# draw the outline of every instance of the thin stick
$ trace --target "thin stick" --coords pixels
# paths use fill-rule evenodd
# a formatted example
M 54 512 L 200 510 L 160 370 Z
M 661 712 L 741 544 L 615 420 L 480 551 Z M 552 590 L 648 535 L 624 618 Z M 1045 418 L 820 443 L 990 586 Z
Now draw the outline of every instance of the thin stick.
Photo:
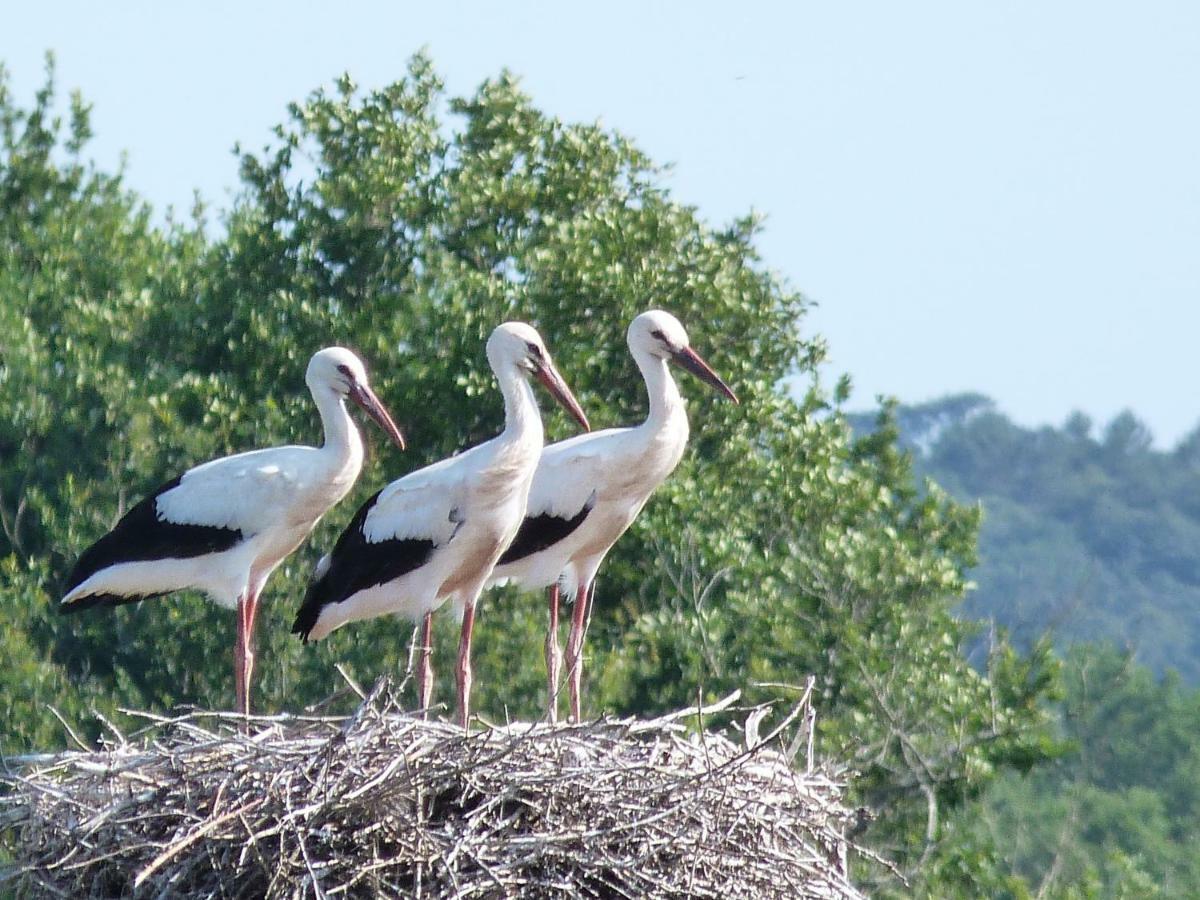
M 135 890 L 139 888 L 153 873 L 172 858 L 226 822 L 243 814 L 265 802 L 262 798 L 251 801 L 209 822 L 182 840 L 170 846 L 137 875 L 134 882 Z
M 78 735 L 60 712 L 53 706 L 48 704 L 47 707 L 64 728 L 67 732 L 69 736 L 79 748 L 85 752 L 91 752 L 92 748 Z
M 367 694 L 341 663 L 335 663 L 335 668 L 353 692 L 358 696 L 360 701 L 365 701 L 367 698 Z

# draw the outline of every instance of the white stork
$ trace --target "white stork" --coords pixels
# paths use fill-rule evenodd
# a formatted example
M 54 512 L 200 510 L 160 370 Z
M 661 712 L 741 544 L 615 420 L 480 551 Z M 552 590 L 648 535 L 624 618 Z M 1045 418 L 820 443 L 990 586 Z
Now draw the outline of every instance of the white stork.
M 316 353 L 307 366 L 306 381 L 320 413 L 326 439 L 322 447 L 288 446 L 242 453 L 201 464 L 158 488 L 126 513 L 114 528 L 84 552 L 70 574 L 60 608 L 65 611 L 138 601 L 190 587 L 206 592 L 217 604 L 239 610 L 235 654 L 235 687 L 238 709 L 248 716 L 254 655 L 253 632 L 259 596 L 271 572 L 307 537 L 321 517 L 351 489 L 362 467 L 363 442 L 344 405 L 347 397 L 360 405 L 403 450 L 404 440 L 393 420 L 369 386 L 363 363 L 349 350 L 331 346 Z
M 571 717 L 580 718 L 581 654 L 596 573 L 608 551 L 632 523 L 654 490 L 670 475 L 682 457 L 690 431 L 684 404 L 666 362 L 671 359 L 738 403 L 735 394 L 690 346 L 687 332 L 673 315 L 656 309 L 637 316 L 626 331 L 629 349 L 645 380 L 649 398 L 649 415 L 638 427 L 610 429 L 576 437 L 544 447 L 533 481 L 525 518 L 518 533 L 493 570 L 490 584 L 512 582 L 527 590 L 548 587 L 550 622 L 545 648 L 548 682 L 548 715 L 551 722 L 557 721 L 557 700 L 562 659 L 558 644 L 559 588 L 575 601 L 567 648 Z
M 543 444 L 543 426 L 529 378 L 534 375 L 586 430 L 587 418 L 555 367 L 539 334 L 525 323 L 511 322 L 496 327 L 487 343 L 487 357 L 504 397 L 505 427 L 498 437 L 410 474 L 387 486 L 361 506 L 330 554 L 320 561 L 292 630 L 305 641 L 322 638 L 345 623 L 393 613 L 423 624 L 418 680 L 420 709 L 428 710 L 432 686 L 430 648 L 432 612 L 450 599 L 463 617 L 457 669 L 459 721 L 467 727 L 471 681 L 470 645 L 477 599 L 497 559 L 516 534 L 524 516 L 529 489 Z

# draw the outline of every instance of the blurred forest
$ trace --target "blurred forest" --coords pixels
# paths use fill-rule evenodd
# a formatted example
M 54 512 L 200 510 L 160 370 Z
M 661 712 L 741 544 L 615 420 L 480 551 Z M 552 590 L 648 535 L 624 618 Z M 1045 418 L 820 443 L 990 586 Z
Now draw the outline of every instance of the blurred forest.
M 1066 697 L 1053 708 L 1069 752 L 1025 778 L 1006 775 L 988 790 L 975 829 L 1012 840 L 1010 869 L 1034 885 L 1045 885 L 1047 897 L 1074 884 L 1080 896 L 1196 896 L 1200 891 L 1200 753 L 1194 740 L 1200 722 L 1200 427 L 1169 450 L 1155 449 L 1151 435 L 1132 413 L 1123 413 L 1101 428 L 1077 412 L 1060 427 L 1024 428 L 1012 423 L 985 395 L 965 394 L 888 410 L 919 475 L 936 481 L 960 501 L 980 504 L 979 561 L 960 615 L 1001 627 L 1019 648 L 1039 647 L 1051 639 L 1064 657 Z M 856 432 L 869 433 L 877 426 L 873 414 L 848 416 Z M 982 661 L 987 643 L 979 637 L 965 648 L 971 658 Z
M 1149 855 L 1188 824 L 1179 805 L 1164 805 L 1144 843 L 1112 845 L 1117 829 L 1073 831 L 1072 855 L 1043 858 L 1026 819 L 1059 797 L 1071 828 L 1102 807 L 1115 823 L 1130 790 L 1163 802 L 1198 770 L 1168 729 L 1159 740 L 1175 752 L 1174 781 L 1127 783 L 1134 754 L 1081 754 L 1112 719 L 1085 688 L 1098 665 L 1140 711 L 1155 697 L 1174 728 L 1187 726 L 1196 700 L 1179 681 L 1156 682 L 1119 653 L 1058 659 L 1036 626 L 1023 627 L 1018 651 L 999 626 L 983 628 L 958 615 L 975 565 L 980 508 L 920 479 L 929 459 L 900 442 L 908 422 L 894 409 L 857 435 L 844 411 L 849 381 L 827 386 L 816 375 L 825 344 L 806 328 L 804 297 L 776 279 L 757 254 L 755 217 L 713 226 L 661 187 L 661 170 L 623 134 L 546 117 L 505 72 L 465 97 L 447 97 L 430 59 L 417 55 L 395 84 L 362 92 L 346 77 L 290 106 L 267 147 L 240 153 L 242 186 L 231 209 L 162 222 L 121 180 L 88 162 L 89 109 L 83 96 L 59 97 L 50 66 L 42 92 L 17 99 L 0 75 L 0 589 L 8 625 L 0 634 L 4 753 L 67 746 L 63 721 L 88 741 L 101 733 L 96 713 L 123 723 L 121 708 L 231 707 L 233 616 L 190 593 L 68 618 L 56 614 L 60 583 L 77 555 L 147 490 L 200 461 L 254 447 L 319 440 L 317 416 L 302 380 L 309 354 L 334 342 L 356 348 L 411 444 L 403 455 L 366 430 L 370 456 L 354 492 L 274 576 L 264 594 L 255 703 L 260 710 L 302 710 L 341 689 L 336 663 L 362 683 L 404 671 L 411 625 L 386 619 L 343 629 L 321 645 L 304 647 L 287 630 L 312 566 L 360 501 L 392 478 L 495 433 L 502 414 L 481 347 L 495 323 L 519 317 L 539 327 L 596 427 L 632 422 L 645 413 L 643 388 L 623 343 L 626 323 L 647 307 L 671 309 L 744 402 L 734 408 L 681 377 L 691 403 L 692 441 L 684 461 L 601 570 L 591 650 L 589 711 L 648 714 L 744 690 L 750 702 L 780 700 L 779 716 L 809 673 L 818 678 L 820 752 L 856 771 L 854 798 L 873 814 L 860 840 L 896 864 L 894 870 L 860 858 L 856 878 L 876 896 L 1144 896 L 1163 873 L 1196 887 L 1194 867 Z M 485 597 L 476 634 L 478 707 L 492 719 L 539 715 L 542 599 L 507 591 Z M 452 623 L 440 617 L 438 697 L 450 698 Z M 574 433 L 559 411 L 546 413 L 549 440 Z M 1104 796 L 1069 794 L 1110 772 Z M 1002 456 L 994 479 L 1024 472 Z
M 981 503 L 984 512 L 979 541 L 979 564 L 970 577 L 978 584 L 961 607 L 964 616 L 1002 624 L 1019 646 L 1028 647 L 1049 632 L 1062 647 L 1082 641 L 1113 641 L 1158 674 L 1174 669 L 1188 685 L 1200 684 L 1200 455 L 1200 427 L 1168 451 L 1154 448 L 1151 434 L 1129 411 L 1100 428 L 1077 412 L 1061 427 L 1023 428 L 1008 420 L 986 396 L 967 394 L 895 409 L 902 445 L 912 452 L 917 475 L 930 477 L 961 502 Z M 874 427 L 872 416 L 850 416 L 855 430 L 865 433 Z

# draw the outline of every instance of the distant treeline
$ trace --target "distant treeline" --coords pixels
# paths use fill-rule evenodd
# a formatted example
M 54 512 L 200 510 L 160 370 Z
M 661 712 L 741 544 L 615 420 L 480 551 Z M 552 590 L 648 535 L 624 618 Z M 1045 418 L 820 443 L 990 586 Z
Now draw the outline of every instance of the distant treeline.
M 1019 645 L 1028 646 L 1047 629 L 1061 647 L 1078 641 L 1107 640 L 1127 649 L 1158 674 L 1174 668 L 1188 684 L 1200 684 L 1200 427 L 1169 450 L 1155 450 L 1150 432 L 1128 411 L 1099 429 L 1084 414 L 1074 414 L 1062 427 L 1024 428 L 1013 423 L 983 395 L 965 394 L 895 410 L 902 445 L 914 452 L 915 471 L 934 480 L 961 502 L 981 502 L 983 509 L 978 565 L 971 573 L 977 585 L 961 607 L 963 615 L 1004 625 Z M 872 429 L 873 416 L 852 416 L 852 423 L 859 432 Z
M 1195 848 L 1200 826 L 1200 666 L 1200 428 L 1167 451 L 1154 449 L 1149 431 L 1129 412 L 1100 429 L 1077 413 L 1060 428 L 1027 429 L 1014 424 L 984 395 L 967 394 L 890 410 L 902 445 L 913 454 L 915 470 L 948 490 L 959 500 L 983 505 L 979 561 L 971 576 L 978 586 L 961 606 L 962 615 L 1010 629 L 1019 645 L 1034 647 L 1049 633 L 1064 653 L 1064 696 L 1054 706 L 1061 756 L 1025 775 L 1008 773 L 991 786 L 963 819 L 962 827 L 985 843 L 999 841 L 1007 846 L 1001 870 L 1015 880 L 1009 896 L 1063 897 L 1188 898 L 1200 896 L 1200 857 Z M 871 433 L 875 416 L 850 416 L 856 432 Z M 972 645 L 978 658 L 986 654 L 986 632 Z

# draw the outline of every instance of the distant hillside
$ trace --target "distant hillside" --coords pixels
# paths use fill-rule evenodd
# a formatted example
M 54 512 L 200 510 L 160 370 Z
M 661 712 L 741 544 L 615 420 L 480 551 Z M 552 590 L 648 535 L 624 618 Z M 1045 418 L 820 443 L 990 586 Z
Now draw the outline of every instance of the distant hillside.
M 1100 430 L 1083 414 L 1075 414 L 1060 428 L 1027 429 L 1014 424 L 983 395 L 965 394 L 896 409 L 902 443 L 913 452 L 918 472 L 932 478 L 960 500 L 981 500 L 985 511 L 977 570 L 972 574 L 979 587 L 962 606 L 967 616 L 1003 623 L 1022 644 L 1049 628 L 1060 644 L 1106 638 L 1131 649 L 1139 660 L 1158 672 L 1174 667 L 1188 683 L 1200 683 L 1200 427 L 1169 451 L 1154 450 L 1148 430 L 1130 413 L 1121 414 Z M 851 416 L 856 432 L 874 429 L 874 414 Z

